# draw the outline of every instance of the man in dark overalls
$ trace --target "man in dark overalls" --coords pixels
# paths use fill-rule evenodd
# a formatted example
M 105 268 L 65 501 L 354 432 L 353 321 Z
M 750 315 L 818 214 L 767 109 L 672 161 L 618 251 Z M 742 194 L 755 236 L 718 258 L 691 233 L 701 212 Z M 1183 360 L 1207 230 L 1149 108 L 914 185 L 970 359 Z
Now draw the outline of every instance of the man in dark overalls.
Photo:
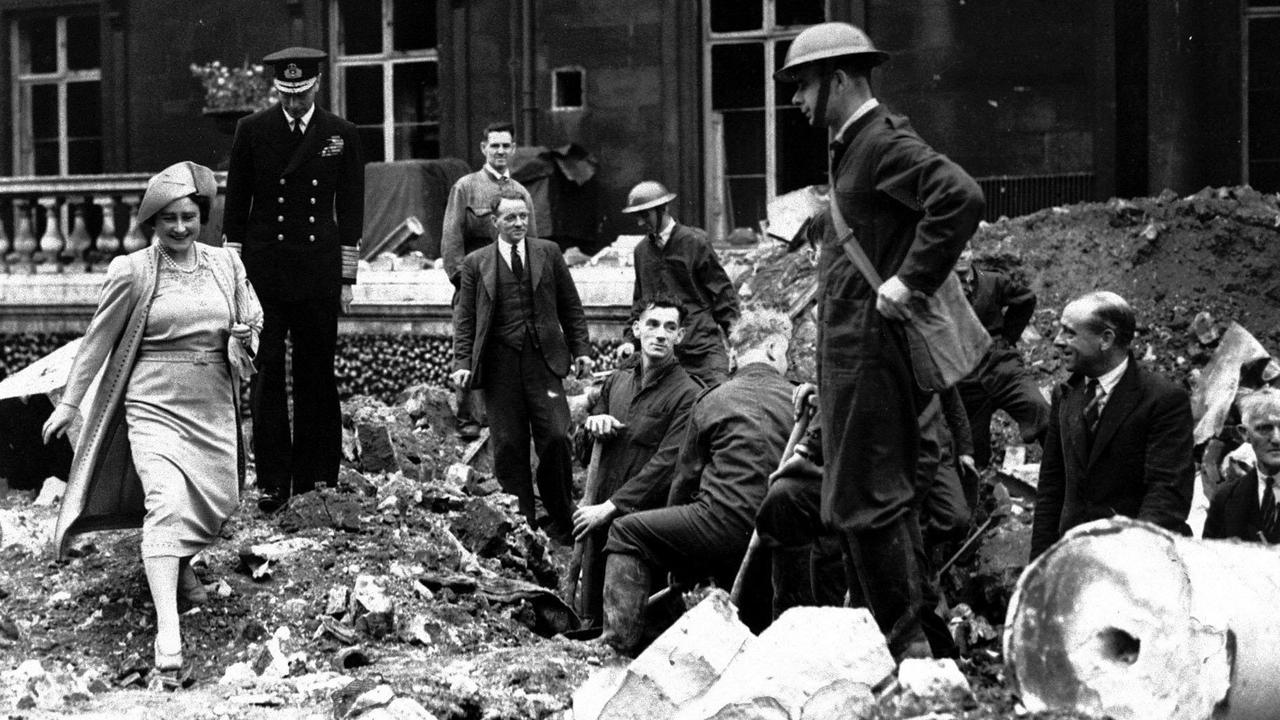
M 918 418 L 927 397 L 916 384 L 902 324 L 910 318 L 909 301 L 917 295 L 934 293 L 946 278 L 979 222 L 984 204 L 980 188 L 961 168 L 928 146 L 902 117 L 888 112 L 871 94 L 870 70 L 887 59 L 860 29 L 844 23 L 824 23 L 804 30 L 791 45 L 776 79 L 799 84 L 793 99 L 813 124 L 831 130 L 832 203 L 884 282 L 877 291 L 854 266 L 840 245 L 846 238 L 827 237 L 820 260 L 818 368 L 824 463 L 821 512 L 825 525 L 843 535 L 870 607 L 896 659 L 930 655 L 920 620 L 923 574 L 915 557 L 920 541 L 915 480 L 920 441 Z

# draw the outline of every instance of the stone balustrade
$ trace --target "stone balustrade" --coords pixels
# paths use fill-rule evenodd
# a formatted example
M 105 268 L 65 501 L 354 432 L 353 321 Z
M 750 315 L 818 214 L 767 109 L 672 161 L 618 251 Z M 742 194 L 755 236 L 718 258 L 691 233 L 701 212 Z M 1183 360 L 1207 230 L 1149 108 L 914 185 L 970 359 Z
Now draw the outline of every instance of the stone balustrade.
M 114 256 L 145 247 L 149 241 L 137 220 L 137 208 L 151 174 L 145 173 L 0 178 L 0 275 L 46 275 L 103 272 Z M 220 187 L 225 186 L 225 172 L 218 175 Z

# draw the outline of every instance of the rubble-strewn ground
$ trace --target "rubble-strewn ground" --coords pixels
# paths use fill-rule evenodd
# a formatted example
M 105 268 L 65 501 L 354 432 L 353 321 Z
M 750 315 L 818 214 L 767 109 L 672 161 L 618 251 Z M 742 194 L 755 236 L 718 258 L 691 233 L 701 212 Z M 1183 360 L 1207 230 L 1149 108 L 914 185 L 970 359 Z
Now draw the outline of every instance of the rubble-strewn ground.
M 547 637 L 563 627 L 563 610 L 552 595 L 569 553 L 523 525 L 512 503 L 486 474 L 450 470 L 466 450 L 449 431 L 447 394 L 418 388 L 390 406 L 362 397 L 345 403 L 347 467 L 338 487 L 304 496 L 285 512 L 268 519 L 255 509 L 253 490 L 197 570 L 208 586 L 210 601 L 182 616 L 195 682 L 186 690 L 147 689 L 154 620 L 133 531 L 84 537 L 72 559 L 55 564 L 45 548 L 56 507 L 32 505 L 30 493 L 12 492 L 0 501 L 0 705 L 13 717 L 72 715 L 101 717 L 232 718 L 374 717 L 410 700 L 442 719 L 551 717 L 569 708 L 570 694 L 595 667 L 617 660 L 587 644 Z M 1172 196 L 1055 208 L 983 227 L 974 243 L 980 263 L 1020 274 L 1040 295 L 1040 310 L 1022 351 L 1043 386 L 1062 378 L 1049 342 L 1063 301 L 1090 289 L 1113 289 L 1131 299 L 1141 319 L 1140 355 L 1168 373 L 1184 379 L 1210 352 L 1188 332 L 1193 316 L 1207 309 L 1219 323 L 1236 319 L 1271 349 L 1280 343 L 1280 214 L 1275 197 L 1227 187 L 1180 199 Z M 953 625 L 968 657 L 964 667 L 977 701 L 932 709 L 960 718 L 1014 717 L 1016 702 L 1000 661 L 999 631 L 1011 583 L 1025 560 L 1029 502 L 1013 482 L 988 486 L 977 523 L 997 514 L 979 545 L 945 574 L 944 583 L 957 608 Z M 812 260 L 772 250 L 757 254 L 746 284 L 750 296 L 785 306 L 805 290 L 812 275 Z M 801 352 L 794 377 L 811 379 L 811 365 Z M 912 717 L 905 708 L 885 708 L 881 717 Z M 801 330 L 811 343 L 812 324 Z

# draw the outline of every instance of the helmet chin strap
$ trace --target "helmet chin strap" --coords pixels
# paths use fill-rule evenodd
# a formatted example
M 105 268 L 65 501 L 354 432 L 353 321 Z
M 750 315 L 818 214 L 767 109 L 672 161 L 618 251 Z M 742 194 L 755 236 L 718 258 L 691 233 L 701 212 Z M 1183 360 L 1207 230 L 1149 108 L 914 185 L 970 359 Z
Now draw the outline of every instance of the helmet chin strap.
M 831 84 L 834 79 L 834 73 L 827 68 L 822 68 L 822 78 L 815 104 L 813 117 L 815 125 L 820 123 L 825 125 L 826 121 L 825 115 L 829 100 Z

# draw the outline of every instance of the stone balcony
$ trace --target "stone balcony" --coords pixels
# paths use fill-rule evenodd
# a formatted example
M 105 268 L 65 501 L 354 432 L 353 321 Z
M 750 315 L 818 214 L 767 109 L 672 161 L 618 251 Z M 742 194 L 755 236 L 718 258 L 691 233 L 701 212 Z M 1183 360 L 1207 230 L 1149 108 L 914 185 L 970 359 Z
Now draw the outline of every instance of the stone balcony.
M 0 335 L 29 332 L 83 332 L 94 311 L 106 266 L 117 255 L 146 247 L 149 240 L 135 217 L 149 174 L 123 174 L 63 177 L 0 178 Z M 340 320 L 340 333 L 450 335 L 452 287 L 442 269 L 363 270 L 354 291 L 353 312 Z M 633 272 L 630 267 L 583 266 L 570 269 L 583 301 L 592 337 L 618 337 L 631 303 Z M 220 193 L 202 240 L 220 239 L 222 197 Z M 225 174 L 218 173 L 220 188 L 225 185 Z

